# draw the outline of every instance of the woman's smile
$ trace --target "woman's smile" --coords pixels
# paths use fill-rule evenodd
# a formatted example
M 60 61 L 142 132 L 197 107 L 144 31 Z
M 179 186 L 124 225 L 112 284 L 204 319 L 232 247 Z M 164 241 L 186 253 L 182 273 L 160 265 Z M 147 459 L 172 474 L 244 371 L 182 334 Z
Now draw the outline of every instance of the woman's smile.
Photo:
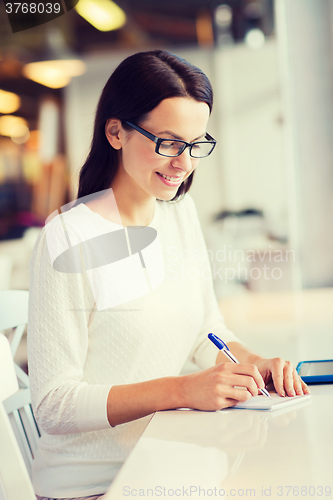
M 186 176 L 178 176 L 172 177 L 174 176 L 168 176 L 163 174 L 159 172 L 156 172 L 156 173 L 161 180 L 165 184 L 168 186 L 173 187 L 178 187 L 183 181 L 185 177 Z

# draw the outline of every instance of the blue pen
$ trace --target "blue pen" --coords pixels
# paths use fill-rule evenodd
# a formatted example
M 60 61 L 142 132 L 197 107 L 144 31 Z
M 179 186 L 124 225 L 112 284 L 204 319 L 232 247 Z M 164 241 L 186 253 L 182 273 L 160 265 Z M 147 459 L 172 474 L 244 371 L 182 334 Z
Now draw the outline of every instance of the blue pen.
M 208 337 L 216 346 L 219 349 L 233 362 L 239 364 L 239 362 L 236 358 L 230 351 L 228 347 L 220 338 L 215 335 L 209 332 Z M 261 393 L 267 397 L 271 398 L 270 394 L 269 393 L 266 389 L 259 389 Z

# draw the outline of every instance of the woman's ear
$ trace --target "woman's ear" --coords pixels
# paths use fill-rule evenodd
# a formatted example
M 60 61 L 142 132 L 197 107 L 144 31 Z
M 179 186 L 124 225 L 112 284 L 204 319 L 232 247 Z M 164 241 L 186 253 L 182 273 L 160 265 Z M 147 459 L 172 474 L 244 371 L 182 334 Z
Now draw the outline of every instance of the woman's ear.
M 106 123 L 105 128 L 105 132 L 107 140 L 114 149 L 119 150 L 122 148 L 121 131 L 121 121 L 118 119 L 109 119 Z

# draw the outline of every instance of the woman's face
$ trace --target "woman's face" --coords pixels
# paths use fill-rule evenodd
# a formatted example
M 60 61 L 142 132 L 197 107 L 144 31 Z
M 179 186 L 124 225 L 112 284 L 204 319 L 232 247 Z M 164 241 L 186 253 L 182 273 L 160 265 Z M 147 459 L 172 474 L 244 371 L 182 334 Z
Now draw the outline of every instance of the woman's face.
M 119 181 L 126 189 L 130 189 L 135 197 L 152 197 L 167 201 L 174 197 L 180 185 L 193 171 L 197 167 L 199 160 L 189 156 L 189 147 L 179 157 L 163 157 L 155 152 L 155 143 L 135 130 L 126 130 L 121 127 L 120 135 L 121 139 L 120 162 L 115 181 L 119 186 Z M 149 115 L 145 122 L 135 123 L 157 137 L 171 139 L 179 139 L 188 142 L 204 139 L 209 115 L 209 108 L 206 103 L 198 102 L 190 98 L 177 97 L 163 100 Z M 162 175 L 172 178 L 166 180 Z

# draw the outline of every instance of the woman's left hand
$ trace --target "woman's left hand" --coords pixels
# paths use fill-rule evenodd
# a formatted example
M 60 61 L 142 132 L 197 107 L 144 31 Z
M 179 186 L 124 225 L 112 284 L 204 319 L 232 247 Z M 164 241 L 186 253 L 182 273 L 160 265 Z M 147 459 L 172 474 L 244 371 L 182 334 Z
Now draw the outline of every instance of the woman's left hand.
M 282 359 L 278 357 L 278 358 L 267 359 L 261 358 L 256 360 L 255 364 L 263 378 L 266 385 L 272 383 L 275 389 L 280 396 L 293 396 L 297 395 L 310 394 L 310 390 L 297 373 L 291 362 Z

